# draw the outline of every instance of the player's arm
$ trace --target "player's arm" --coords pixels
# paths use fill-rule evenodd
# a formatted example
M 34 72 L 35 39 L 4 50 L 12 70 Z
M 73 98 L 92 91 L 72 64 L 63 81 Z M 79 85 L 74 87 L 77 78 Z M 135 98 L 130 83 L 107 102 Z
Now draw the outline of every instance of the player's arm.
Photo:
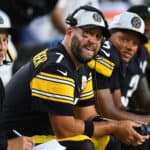
M 147 122 L 150 126 L 150 115 L 141 115 L 129 112 L 122 110 L 122 107 L 119 106 L 123 105 L 121 103 L 121 94 L 120 90 L 115 90 L 115 92 L 113 94 L 113 99 L 117 105 L 115 105 L 120 107 L 116 107 L 119 109 L 118 115 L 120 116 L 120 119 L 128 119 L 136 121 L 140 121 Z
M 96 83 L 97 83 L 95 88 L 96 90 L 96 107 L 99 114 L 101 114 L 106 117 L 118 120 L 127 119 L 137 121 L 141 121 L 150 123 L 150 117 L 145 115 L 139 115 L 125 111 L 123 105 L 122 107 L 121 98 L 121 92 L 119 86 L 119 82 L 117 74 L 118 74 L 116 70 L 114 70 L 111 81 L 107 80 L 104 76 L 103 78 L 99 75 L 96 76 Z M 113 84 L 114 87 L 112 88 L 113 90 L 113 94 L 111 93 L 110 88 L 110 83 Z M 117 82 L 118 80 L 118 84 Z
M 96 107 L 98 112 L 104 116 L 110 118 L 118 120 L 122 120 L 127 119 L 137 121 L 150 122 L 150 118 L 149 115 L 139 115 L 125 111 L 123 105 L 122 107 L 121 98 L 121 93 L 120 89 L 116 89 L 113 94 L 113 96 L 111 92 L 110 93 L 110 89 L 106 88 L 107 89 L 100 89 L 96 91 Z
M 99 122 L 95 122 L 89 121 L 88 124 L 85 124 L 85 121 L 78 119 L 72 116 L 62 116 L 54 114 L 50 114 L 49 116 L 50 118 L 51 124 L 55 133 L 56 133 L 57 138 L 61 139 L 83 134 L 88 136 L 91 137 L 98 137 L 106 135 L 114 134 L 115 135 L 121 140 L 125 143 L 128 144 L 136 145 L 140 143 L 142 143 L 149 137 L 147 136 L 141 136 L 132 128 L 140 125 L 136 123 L 131 121 L 117 121 L 103 122 L 105 121 Z M 90 110 L 91 109 L 84 109 L 84 115 L 87 110 L 87 113 L 85 114 L 89 114 Z M 91 128 L 91 124 L 93 124 L 93 128 Z M 82 112 L 82 108 L 81 107 L 80 112 Z
M 142 108 L 146 111 L 144 112 L 150 112 L 150 108 L 149 110 L 150 106 L 150 91 L 147 80 L 145 76 L 144 76 L 140 79 L 139 84 L 137 90 L 134 95 L 134 99 L 136 99 L 138 103 L 141 107 Z

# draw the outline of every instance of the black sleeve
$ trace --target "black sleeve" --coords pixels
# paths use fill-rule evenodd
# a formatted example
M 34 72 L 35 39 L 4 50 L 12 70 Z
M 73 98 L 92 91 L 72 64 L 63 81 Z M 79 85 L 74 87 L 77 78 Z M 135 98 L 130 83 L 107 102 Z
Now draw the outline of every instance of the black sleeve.
M 110 79 L 112 78 L 104 76 L 95 72 L 93 72 L 93 86 L 95 90 L 101 89 L 105 89 L 110 88 Z
M 0 79 L 0 150 L 5 150 L 7 146 L 7 142 L 5 134 L 4 125 L 4 116 L 2 110 L 3 102 L 5 93 L 4 92 L 4 88 L 1 78 Z
M 0 79 L 0 112 L 2 112 L 2 106 L 5 93 L 3 84 L 1 78 Z
M 110 82 L 110 86 L 111 92 L 114 92 L 115 89 L 119 89 L 120 87 L 120 73 L 118 69 L 116 68 L 115 68 L 111 77 Z

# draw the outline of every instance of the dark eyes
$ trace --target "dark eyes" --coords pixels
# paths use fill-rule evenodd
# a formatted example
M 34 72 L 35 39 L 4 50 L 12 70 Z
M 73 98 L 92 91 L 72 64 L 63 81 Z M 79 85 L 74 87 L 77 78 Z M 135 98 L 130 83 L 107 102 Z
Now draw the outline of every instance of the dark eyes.
M 97 40 L 100 40 L 104 37 L 100 34 L 97 34 L 92 32 L 86 31 L 83 33 L 83 37 L 86 38 L 88 38 L 92 36 L 94 37 L 95 36 Z

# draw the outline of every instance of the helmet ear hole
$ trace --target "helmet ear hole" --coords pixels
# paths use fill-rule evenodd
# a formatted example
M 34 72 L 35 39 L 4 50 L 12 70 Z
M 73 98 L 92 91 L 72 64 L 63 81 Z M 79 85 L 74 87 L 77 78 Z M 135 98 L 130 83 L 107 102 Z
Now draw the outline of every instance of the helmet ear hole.
M 77 20 L 74 18 L 72 18 L 72 26 L 78 25 L 77 24 Z
M 77 20 L 76 19 L 72 17 L 72 15 L 68 16 L 66 19 L 66 23 L 71 25 L 72 26 L 76 26 L 77 24 Z

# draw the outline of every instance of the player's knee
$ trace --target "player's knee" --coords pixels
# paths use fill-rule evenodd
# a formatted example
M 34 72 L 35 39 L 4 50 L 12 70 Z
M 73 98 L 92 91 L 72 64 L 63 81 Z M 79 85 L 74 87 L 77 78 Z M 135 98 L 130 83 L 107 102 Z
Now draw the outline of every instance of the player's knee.
M 80 150 L 94 150 L 94 145 L 90 140 L 86 140 L 82 142 L 80 146 Z

